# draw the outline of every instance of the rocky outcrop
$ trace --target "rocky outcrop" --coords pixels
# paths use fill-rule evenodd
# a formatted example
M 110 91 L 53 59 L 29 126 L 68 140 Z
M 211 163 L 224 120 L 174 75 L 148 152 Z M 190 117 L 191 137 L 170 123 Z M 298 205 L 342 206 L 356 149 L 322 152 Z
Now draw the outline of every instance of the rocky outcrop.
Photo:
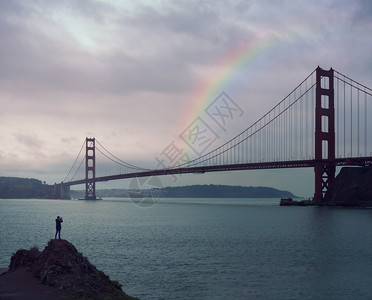
M 122 291 L 121 286 L 118 282 L 111 281 L 108 276 L 94 266 L 80 253 L 76 249 L 72 244 L 65 240 L 51 240 L 41 253 L 36 247 L 26 250 L 19 250 L 12 256 L 8 272 L 13 272 L 22 268 L 28 268 L 32 273 L 42 284 L 66 291 L 66 295 L 80 299 L 124 299 L 122 300 L 136 299 L 127 295 Z
M 321 205 L 334 206 L 343 206 L 366 207 L 372 207 L 372 165 L 367 167 L 343 167 L 334 182 L 328 190 L 325 196 L 324 201 Z
M 37 247 L 34 247 L 29 250 L 22 249 L 17 251 L 11 258 L 11 261 L 9 267 L 9 271 L 11 272 L 23 267 L 31 267 L 37 260 L 41 253 L 38 249 Z
M 294 200 L 291 198 L 282 198 L 280 202 L 280 206 L 313 206 L 317 204 L 311 200 L 297 200 L 299 201 Z

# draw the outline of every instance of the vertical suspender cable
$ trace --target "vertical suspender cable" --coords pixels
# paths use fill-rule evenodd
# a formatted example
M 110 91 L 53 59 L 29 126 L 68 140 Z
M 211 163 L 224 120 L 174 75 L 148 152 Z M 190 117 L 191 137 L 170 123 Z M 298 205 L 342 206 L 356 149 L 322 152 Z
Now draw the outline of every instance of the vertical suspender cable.
M 260 161 L 261 159 L 261 129 L 260 131 L 261 127 L 261 119 L 260 119 L 258 127 L 259 127 L 257 134 L 258 134 L 258 156 L 257 160 Z
M 359 85 L 358 83 L 357 92 L 357 158 L 360 154 L 359 137 L 360 133 L 359 132 L 360 128 L 358 127 L 360 126 L 359 121 L 360 123 L 359 116 L 359 99 L 360 93 L 359 89 Z
M 253 150 L 254 155 L 253 158 L 253 162 L 257 162 L 257 139 L 256 128 L 256 124 L 255 122 L 254 128 L 253 139 L 254 137 Z
M 265 160 L 267 163 L 268 159 L 267 161 L 268 153 L 268 126 L 266 118 L 266 115 L 265 117 L 265 122 L 264 120 L 265 126 Z
M 243 155 L 242 157 L 243 151 L 243 143 L 244 145 L 243 139 L 243 135 L 240 139 L 240 141 L 238 151 L 238 161 L 239 163 L 243 163 Z
M 313 86 L 312 90 L 311 99 L 312 108 L 311 110 L 312 114 L 311 118 L 312 124 L 312 135 L 311 133 L 312 139 L 312 158 L 315 158 L 315 121 L 315 99 L 314 88 L 313 83 L 314 85 L 314 79 L 312 75 L 311 81 L 311 85 Z
M 292 158 L 293 161 L 295 156 L 296 158 L 297 154 L 297 125 L 297 114 L 296 112 L 297 106 L 295 102 L 296 100 L 296 91 L 294 92 L 294 96 L 293 103 L 294 101 L 293 108 L 293 142 L 294 150 Z
M 275 109 L 274 107 L 273 114 L 273 118 L 272 125 L 273 123 L 272 132 L 272 157 L 273 161 L 276 161 L 275 153 L 276 143 L 276 122 L 275 113 Z
M 268 115 L 267 118 L 267 124 L 266 128 L 267 132 L 266 138 L 267 136 L 267 146 L 266 157 L 266 161 L 270 161 L 270 136 L 271 128 L 270 115 Z
M 241 163 L 242 161 L 241 157 L 242 149 L 243 142 L 242 140 L 242 136 L 240 136 L 240 140 L 237 148 L 237 163 Z
M 303 135 L 304 137 L 303 130 L 303 98 L 301 98 L 300 103 L 300 156 L 297 158 L 303 158 Z M 300 95 L 302 95 L 301 90 L 301 85 L 300 88 Z
M 365 137 L 364 138 L 365 140 L 364 145 L 365 149 L 364 153 L 365 151 L 365 156 L 367 156 L 367 142 L 368 144 L 367 137 L 367 95 L 365 92 L 364 111 L 364 126 L 365 124 L 364 133 Z M 363 89 L 366 91 L 366 88 Z
M 244 159 L 245 163 L 248 163 L 248 151 L 249 153 L 248 149 L 250 142 L 249 136 L 249 132 L 247 131 L 246 135 L 247 135 L 245 139 L 244 155 Z
M 292 136 L 293 132 L 293 120 L 292 116 L 293 110 L 293 106 L 290 106 L 289 111 L 289 121 L 290 125 L 289 132 L 289 143 L 290 149 L 289 160 L 292 160 L 293 146 L 293 140 Z M 290 105 L 292 104 L 292 100 L 290 98 Z
M 293 139 L 294 141 L 293 134 L 294 121 L 293 114 L 294 108 L 295 107 L 291 106 L 290 113 L 290 120 L 291 126 L 290 131 L 291 129 L 290 136 L 290 143 L 291 147 L 290 160 L 292 160 L 294 151 L 294 144 Z
M 336 105 L 336 115 L 337 121 L 336 128 L 337 133 L 336 140 L 336 149 L 337 157 L 339 157 L 339 81 L 337 78 L 337 85 Z
M 249 145 L 249 162 L 251 162 L 252 158 L 252 141 L 253 139 L 251 134 L 252 130 L 252 128 L 250 128 L 250 132 Z
M 354 156 L 353 155 L 353 149 L 352 145 L 353 139 L 352 140 L 353 130 L 353 124 L 352 111 L 352 82 L 350 82 L 350 157 Z
M 343 80 L 344 90 L 344 94 L 343 92 L 344 100 L 344 108 L 343 106 L 344 112 L 344 116 L 343 120 L 344 124 L 343 123 L 344 127 L 344 156 L 346 159 L 346 90 L 345 75 L 344 78 L 344 82 Z
M 283 159 L 282 158 L 282 127 L 282 118 L 280 112 L 281 114 L 280 104 L 278 107 L 279 112 L 278 113 L 279 117 L 278 118 L 279 125 L 278 123 L 278 142 L 279 146 L 278 148 L 279 156 L 279 160 Z
M 308 122 L 308 91 L 307 93 L 306 91 L 305 100 L 305 129 L 306 133 L 305 140 L 305 159 L 309 158 L 308 157 L 308 127 L 309 129 Z M 307 80 L 305 83 L 305 90 L 307 91 Z
M 286 108 L 285 106 L 285 159 L 288 160 L 289 160 L 288 155 L 289 140 L 288 137 L 288 106 L 289 106 L 288 104 Z M 287 100 L 288 102 L 288 99 Z
M 294 105 L 294 117 L 295 121 L 294 132 L 294 139 L 295 147 L 294 160 L 298 155 L 298 144 L 299 146 L 298 139 L 298 110 L 296 90 L 295 89 L 294 100 L 295 104 Z
M 269 146 L 270 144 L 269 148 L 270 152 L 269 152 L 270 157 L 270 161 L 274 161 L 273 156 L 273 120 L 272 122 L 273 118 L 271 115 L 270 120 L 270 139 Z M 271 112 L 270 115 L 272 114 Z
M 259 133 L 257 129 L 258 123 L 256 123 L 255 128 L 256 144 L 255 142 L 256 146 L 256 162 L 260 161 L 259 160 Z
M 260 130 L 259 128 L 260 132 L 260 160 L 262 163 L 264 153 L 263 150 L 263 130 L 262 125 L 263 119 L 261 119 L 260 122 Z
M 284 154 L 285 160 L 288 160 L 287 153 L 288 142 L 287 137 L 287 109 L 284 101 Z
M 279 106 L 279 115 L 278 119 L 279 123 L 279 126 L 277 127 L 279 131 L 278 130 L 279 147 L 280 151 L 279 152 L 279 158 L 282 162 L 283 161 L 285 160 L 284 155 L 284 143 L 285 145 L 284 136 L 284 132 L 283 134 L 284 126 L 284 107 L 283 109 L 284 103 L 282 103 L 282 107 Z

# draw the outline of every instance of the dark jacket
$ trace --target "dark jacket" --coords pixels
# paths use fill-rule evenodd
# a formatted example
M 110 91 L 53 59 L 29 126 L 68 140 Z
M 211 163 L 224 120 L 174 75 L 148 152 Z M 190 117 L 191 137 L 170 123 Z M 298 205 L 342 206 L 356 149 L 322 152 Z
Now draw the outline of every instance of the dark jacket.
M 63 222 L 62 218 L 59 218 L 58 220 L 58 218 L 54 221 L 56 221 L 56 229 L 59 230 L 61 229 L 61 223 Z

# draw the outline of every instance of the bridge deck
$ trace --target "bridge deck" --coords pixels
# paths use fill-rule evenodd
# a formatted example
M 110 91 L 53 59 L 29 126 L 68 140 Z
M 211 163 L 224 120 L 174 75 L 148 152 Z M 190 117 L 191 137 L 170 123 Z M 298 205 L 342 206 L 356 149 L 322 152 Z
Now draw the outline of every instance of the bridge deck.
M 91 182 L 104 182 L 113 180 L 126 179 L 140 177 L 162 176 L 167 175 L 171 175 L 195 173 L 200 174 L 210 172 L 235 171 L 244 170 L 267 169 L 292 168 L 302 168 L 313 167 L 319 161 L 315 160 L 299 160 L 297 161 L 288 161 L 270 162 L 256 163 L 232 164 L 209 166 L 193 167 L 177 168 L 159 169 L 115 175 L 98 177 L 88 180 Z M 352 158 L 343 158 L 335 159 L 332 163 L 327 159 L 327 165 L 342 166 L 359 166 L 372 165 L 372 157 L 356 157 Z M 87 182 L 85 178 L 81 180 L 79 180 L 63 183 L 69 186 L 83 184 Z

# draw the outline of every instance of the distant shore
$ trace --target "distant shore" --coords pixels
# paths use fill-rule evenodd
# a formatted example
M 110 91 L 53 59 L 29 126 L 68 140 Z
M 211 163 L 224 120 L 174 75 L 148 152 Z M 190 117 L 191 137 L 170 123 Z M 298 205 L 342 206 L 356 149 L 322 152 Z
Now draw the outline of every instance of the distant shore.
M 159 198 L 280 198 L 284 197 L 299 198 L 291 192 L 275 189 L 270 187 L 252 186 L 211 185 L 194 185 L 171 187 L 167 187 L 148 189 L 137 190 L 119 189 L 105 189 L 96 191 L 97 196 L 102 197 L 122 197 L 139 198 L 151 195 L 155 192 Z M 70 193 L 73 198 L 79 198 L 84 197 L 86 191 L 77 191 L 71 190 Z

